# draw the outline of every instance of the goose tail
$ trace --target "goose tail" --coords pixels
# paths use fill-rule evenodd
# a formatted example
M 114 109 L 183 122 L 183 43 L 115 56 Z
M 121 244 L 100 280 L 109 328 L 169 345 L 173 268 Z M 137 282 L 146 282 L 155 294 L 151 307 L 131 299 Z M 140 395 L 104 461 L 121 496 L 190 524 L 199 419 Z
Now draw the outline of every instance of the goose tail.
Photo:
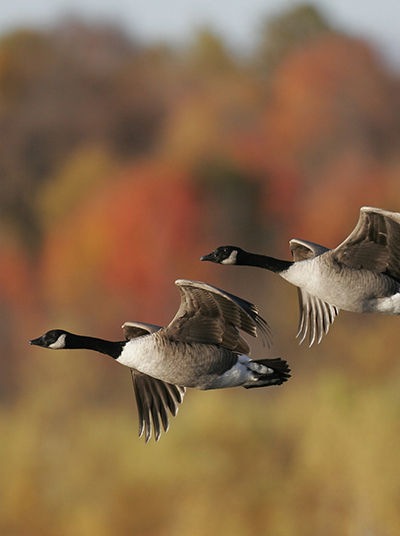
M 273 385 L 280 385 L 290 378 L 290 369 L 288 363 L 284 360 L 280 358 L 272 358 L 266 359 L 252 360 L 248 365 L 249 369 L 255 373 L 255 376 L 252 382 L 243 385 L 246 389 L 255 388 Z

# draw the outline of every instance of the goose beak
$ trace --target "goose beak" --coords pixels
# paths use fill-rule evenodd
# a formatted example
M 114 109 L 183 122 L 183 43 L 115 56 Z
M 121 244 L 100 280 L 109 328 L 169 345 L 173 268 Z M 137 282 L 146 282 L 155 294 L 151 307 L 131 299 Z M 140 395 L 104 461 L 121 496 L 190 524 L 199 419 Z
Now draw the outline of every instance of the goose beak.
M 207 261 L 216 262 L 215 257 L 215 256 L 214 252 L 213 252 L 206 255 L 200 257 L 200 261 Z
M 42 337 L 40 337 L 29 341 L 29 344 L 32 345 L 43 346 L 42 339 Z

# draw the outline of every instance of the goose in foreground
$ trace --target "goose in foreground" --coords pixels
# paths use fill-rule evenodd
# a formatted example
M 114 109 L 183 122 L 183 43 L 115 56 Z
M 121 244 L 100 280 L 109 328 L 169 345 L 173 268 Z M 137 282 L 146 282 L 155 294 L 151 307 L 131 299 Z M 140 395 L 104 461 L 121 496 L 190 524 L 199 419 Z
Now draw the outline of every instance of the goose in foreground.
M 211 253 L 202 257 L 201 260 L 224 264 L 255 266 L 272 271 L 298 287 L 300 318 L 297 336 L 302 344 L 309 332 L 309 345 L 321 340 L 328 331 L 340 309 L 360 313 L 373 312 L 400 315 L 400 213 L 392 212 L 374 207 L 362 207 L 357 225 L 350 234 L 339 246 L 331 250 L 323 246 L 300 239 L 293 239 L 289 242 L 294 261 L 279 260 L 272 257 L 250 253 L 235 246 L 221 246 Z
M 248 357 L 249 346 L 241 336 L 239 330 L 255 337 L 258 332 L 268 344 L 271 336 L 269 326 L 251 303 L 205 283 L 180 279 L 175 282 L 179 289 L 181 297 L 180 307 L 172 321 L 165 327 L 137 322 L 127 322 L 122 326 L 126 340 L 114 342 L 92 337 L 77 335 L 59 329 L 49 331 L 37 339 L 31 340 L 30 344 L 53 349 L 90 349 L 111 356 L 118 362 L 129 367 L 131 371 L 139 416 L 139 438 L 144 432 L 146 442 L 150 439 L 153 427 L 155 439 L 159 439 L 162 426 L 166 432 L 169 425 L 167 409 L 175 416 L 179 405 L 182 401 L 187 387 L 202 389 L 214 389 L 239 386 L 251 388 L 283 384 L 290 376 L 290 370 L 286 362 L 279 358 L 253 360 Z

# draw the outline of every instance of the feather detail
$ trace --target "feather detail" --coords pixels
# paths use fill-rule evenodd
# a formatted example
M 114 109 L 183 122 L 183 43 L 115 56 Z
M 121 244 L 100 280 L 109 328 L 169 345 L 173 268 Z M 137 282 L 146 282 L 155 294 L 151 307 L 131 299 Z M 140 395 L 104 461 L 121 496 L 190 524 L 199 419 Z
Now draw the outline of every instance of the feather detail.
M 298 287 L 298 293 L 300 316 L 298 330 L 296 337 L 300 339 L 299 344 L 302 344 L 309 332 L 309 346 L 311 347 L 316 340 L 318 344 L 321 342 L 323 335 L 328 333 L 329 329 L 339 312 L 338 308 L 323 301 L 316 297 L 311 295 L 302 289 Z
M 176 416 L 178 409 L 178 405 L 182 403 L 185 392 L 185 388 L 164 382 L 147 375 L 131 369 L 131 373 L 138 411 L 139 423 L 139 438 L 144 434 L 146 443 L 150 440 L 153 429 L 155 440 L 159 440 L 161 433 L 160 419 L 164 431 L 167 432 L 169 427 L 168 409 L 173 416 Z

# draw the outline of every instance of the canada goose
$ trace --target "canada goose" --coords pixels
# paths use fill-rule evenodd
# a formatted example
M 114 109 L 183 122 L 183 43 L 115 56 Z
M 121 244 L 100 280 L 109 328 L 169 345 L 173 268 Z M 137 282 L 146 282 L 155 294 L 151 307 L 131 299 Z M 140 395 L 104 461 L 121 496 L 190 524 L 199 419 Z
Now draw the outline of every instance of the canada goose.
M 354 312 L 375 312 L 389 314 L 400 314 L 400 214 L 373 207 L 362 207 L 357 225 L 350 234 L 339 246 L 331 250 L 323 246 L 300 239 L 293 239 L 289 242 L 294 261 L 279 260 L 271 257 L 247 252 L 235 246 L 222 246 L 200 259 L 218 263 L 254 266 L 271 270 L 298 287 L 300 318 L 297 336 L 301 344 L 309 331 L 309 346 L 313 344 L 316 339 L 319 343 L 341 309 Z
M 249 353 L 249 346 L 239 333 L 239 329 L 255 337 L 258 329 L 266 342 L 270 342 L 270 329 L 253 304 L 205 283 L 180 279 L 175 282 L 181 294 L 180 306 L 173 320 L 165 327 L 137 322 L 126 322 L 122 326 L 126 341 L 113 342 L 97 338 L 77 335 L 59 329 L 49 331 L 37 339 L 31 340 L 31 344 L 53 349 L 91 349 L 110 356 L 123 365 L 130 367 L 139 415 L 139 438 L 145 431 L 145 442 L 150 439 L 153 425 L 155 440 L 159 439 L 161 432 L 160 420 L 165 432 L 169 425 L 167 409 L 175 416 L 179 405 L 182 401 L 187 387 L 202 389 L 214 389 L 239 386 L 249 388 L 283 384 L 290 376 L 290 370 L 286 362 L 280 358 L 252 360 L 245 354 Z

